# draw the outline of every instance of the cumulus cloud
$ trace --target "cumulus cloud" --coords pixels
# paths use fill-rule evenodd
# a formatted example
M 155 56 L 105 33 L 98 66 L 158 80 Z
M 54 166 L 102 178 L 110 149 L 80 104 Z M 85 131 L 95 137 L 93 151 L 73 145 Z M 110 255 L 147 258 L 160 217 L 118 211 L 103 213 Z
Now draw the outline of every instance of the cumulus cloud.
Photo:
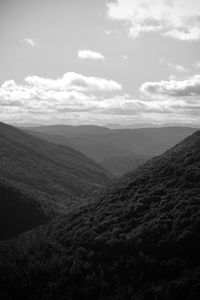
M 63 77 L 56 80 L 44 78 L 37 76 L 29 76 L 25 78 L 25 84 L 18 84 L 13 80 L 5 81 L 0 88 L 0 115 L 8 118 L 12 113 L 12 118 L 15 120 L 17 116 L 26 114 L 25 119 L 39 118 L 43 114 L 45 119 L 48 116 L 56 115 L 57 118 L 61 112 L 88 112 L 94 110 L 100 110 L 103 106 L 100 102 L 104 100 L 104 95 L 110 95 L 115 91 L 121 91 L 122 88 L 120 84 L 112 80 L 96 77 L 89 77 L 74 73 L 65 73 Z
M 32 38 L 26 38 L 22 40 L 24 41 L 23 42 L 27 44 L 28 45 L 33 46 L 31 47 L 36 47 L 36 43 L 34 39 Z
M 142 94 L 155 96 L 156 95 L 176 97 L 195 97 L 200 96 L 200 75 L 198 74 L 184 80 L 174 80 L 154 82 L 146 82 L 141 86 L 140 90 Z
M 101 53 L 92 51 L 90 50 L 79 50 L 78 53 L 78 57 L 81 59 L 85 59 L 100 60 L 105 60 L 104 54 L 103 56 Z
M 25 81 L 31 86 L 41 88 L 44 90 L 48 90 L 69 91 L 69 90 L 86 92 L 97 91 L 106 92 L 113 91 L 117 91 L 122 89 L 121 85 L 115 81 L 102 78 L 98 77 L 90 77 L 79 74 L 72 72 L 68 72 L 63 75 L 63 77 L 55 80 L 53 79 L 44 78 L 36 76 L 29 76 L 25 78 Z
M 109 17 L 114 20 L 126 21 L 129 27 L 129 31 L 130 37 L 135 38 L 141 34 L 147 32 L 155 32 L 165 36 L 184 41 L 199 40 L 200 38 L 200 19 L 199 15 L 200 7 L 200 0 L 194 0 L 187 1 L 179 0 L 134 0 L 136 1 L 128 0 L 115 0 L 107 3 L 108 13 Z
M 29 76 L 25 78 L 24 84 L 18 84 L 13 80 L 5 81 L 0 88 L 0 116 L 2 121 L 9 122 L 22 122 L 38 124 L 59 123 L 83 124 L 84 123 L 103 124 L 113 122 L 125 123 L 156 122 L 165 122 L 181 120 L 190 122 L 194 122 L 200 113 L 200 103 L 195 96 L 200 94 L 200 89 L 196 88 L 194 94 L 194 87 L 200 80 L 200 75 L 195 76 L 182 82 L 182 86 L 179 81 L 174 82 L 170 81 L 154 83 L 153 87 L 148 83 L 144 83 L 141 89 L 145 96 L 138 99 L 133 97 L 128 94 L 122 94 L 121 87 L 118 83 L 108 80 L 96 77 L 89 77 L 74 73 L 66 73 L 61 79 L 47 79 L 36 76 Z M 177 101 L 173 101 L 176 94 L 177 98 L 181 89 L 181 94 L 189 95 L 190 97 L 182 97 Z M 186 92 L 186 86 L 191 89 Z M 162 98 L 159 93 L 166 96 Z M 160 83 L 160 87 L 155 87 Z M 168 97 L 170 95 L 174 97 Z

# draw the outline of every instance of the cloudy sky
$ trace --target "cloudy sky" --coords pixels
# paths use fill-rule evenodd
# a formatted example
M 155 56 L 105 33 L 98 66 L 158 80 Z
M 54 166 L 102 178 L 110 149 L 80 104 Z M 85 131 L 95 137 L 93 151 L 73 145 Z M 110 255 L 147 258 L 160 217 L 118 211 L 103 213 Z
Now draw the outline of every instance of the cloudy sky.
M 100 124 L 119 124 L 127 126 L 137 124 L 152 124 L 181 123 L 200 124 L 200 0 L 195 0 L 109 0 L 0 0 L 0 121 L 15 124 Z

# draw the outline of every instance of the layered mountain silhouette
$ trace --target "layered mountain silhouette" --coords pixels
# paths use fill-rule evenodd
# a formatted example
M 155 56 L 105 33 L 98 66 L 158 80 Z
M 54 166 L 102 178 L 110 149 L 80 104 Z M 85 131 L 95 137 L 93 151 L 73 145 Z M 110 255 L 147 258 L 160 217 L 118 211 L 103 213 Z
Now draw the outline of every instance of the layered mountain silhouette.
M 200 251 L 200 130 L 162 155 L 149 161 L 134 172 L 128 174 L 87 205 L 54 220 L 50 224 L 23 235 L 18 240 L 0 243 L 0 258 L 1 299 L 100 299 L 169 300 L 196 300 L 200 298 L 200 259 L 199 255 Z
M 48 141 L 69 146 L 83 153 L 94 160 L 99 163 L 105 168 L 115 174 L 120 175 L 133 170 L 144 162 L 148 158 L 161 154 L 194 132 L 196 129 L 188 127 L 173 127 L 151 128 L 127 129 L 110 129 L 105 127 L 91 126 L 80 126 L 58 125 L 53 125 L 49 126 L 43 126 L 28 128 L 31 132 L 30 133 Z
M 50 217 L 67 211 L 83 203 L 90 194 L 101 186 L 106 184 L 111 181 L 112 176 L 100 166 L 79 152 L 69 147 L 52 144 L 32 136 L 14 127 L 0 123 L 0 229 L 0 238 L 4 238 L 12 236 L 20 232 L 47 221 Z

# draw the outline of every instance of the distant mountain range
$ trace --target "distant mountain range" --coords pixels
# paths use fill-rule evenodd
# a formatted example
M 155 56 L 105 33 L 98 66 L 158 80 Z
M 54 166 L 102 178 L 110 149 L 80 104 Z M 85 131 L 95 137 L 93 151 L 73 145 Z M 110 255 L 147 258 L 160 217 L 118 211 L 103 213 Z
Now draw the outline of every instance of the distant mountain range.
M 172 127 L 187 127 L 196 128 L 200 128 L 200 123 L 179 123 L 173 122 L 175 123 L 163 123 L 159 124 L 155 123 L 144 123 L 126 124 L 108 123 L 103 126 L 112 129 L 120 129 L 127 128 L 131 129 L 148 128 L 155 128 Z M 41 126 L 41 124 L 34 124 L 34 126 Z M 26 127 L 31 125 L 26 124 Z
M 46 223 L 52 216 L 65 213 L 71 209 L 85 202 L 89 195 L 93 192 L 97 190 L 102 186 L 111 182 L 112 176 L 99 165 L 79 152 L 69 147 L 60 145 L 51 144 L 43 140 L 30 135 L 21 130 L 0 122 L 0 197 L 1 201 L 0 206 L 0 238 L 6 238 L 15 234 L 29 229 L 39 224 Z
M 199 299 L 200 292 L 199 280 L 200 276 L 200 135 L 199 130 L 165 153 L 149 161 L 134 172 L 127 174 L 87 205 L 54 220 L 50 224 L 22 235 L 19 239 L 0 243 L 0 272 L 1 286 L 0 291 L 1 299 L 51 299 L 95 299 L 107 300 L 115 299 L 154 300 L 195 300 Z M 167 136 L 168 128 L 162 133 L 154 130 L 151 137 L 154 141 L 159 137 Z M 162 145 L 157 151 L 163 149 Z
M 36 136 L 57 144 L 61 144 L 69 146 L 81 152 L 102 165 L 106 169 L 116 175 L 122 175 L 127 172 L 132 171 L 141 164 L 145 162 L 149 158 L 161 154 L 194 132 L 197 129 L 188 127 L 169 127 L 151 128 L 129 129 L 110 129 L 105 127 L 91 126 L 79 126 L 57 125 L 53 125 L 49 126 L 41 126 L 22 129 Z

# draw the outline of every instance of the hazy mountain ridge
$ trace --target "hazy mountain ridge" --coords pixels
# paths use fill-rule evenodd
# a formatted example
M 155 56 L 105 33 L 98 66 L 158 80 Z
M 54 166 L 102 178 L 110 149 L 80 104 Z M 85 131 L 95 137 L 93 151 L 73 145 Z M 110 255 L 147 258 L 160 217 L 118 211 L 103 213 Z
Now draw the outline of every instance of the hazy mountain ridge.
M 68 210 L 73 208 L 78 205 L 82 204 L 89 195 L 94 191 L 98 189 L 103 185 L 111 181 L 112 176 L 100 166 L 79 152 L 69 147 L 52 144 L 32 136 L 14 127 L 1 123 L 0 124 L 0 183 L 3 188 L 11 187 L 19 194 L 14 201 L 19 201 L 20 197 L 24 200 L 19 202 L 21 206 L 26 199 L 31 199 L 35 206 L 37 212 L 40 207 L 40 212 L 44 217 L 66 212 Z M 1 206 L 1 214 L 8 213 L 9 207 L 4 205 L 5 212 Z M 3 190 L 0 190 L 1 201 L 5 201 L 3 194 Z M 4 227 L 9 226 L 9 215 L 6 222 L 5 218 Z M 8 188 L 6 196 L 8 199 Z M 12 203 L 11 198 L 10 200 L 10 206 Z
M 3 278 L 1 291 L 2 299 L 13 299 L 17 296 L 28 299 L 121 299 L 148 300 L 152 299 L 163 300 L 199 300 L 200 259 L 199 261 L 200 240 L 200 130 L 164 154 L 149 161 L 134 172 L 125 176 L 104 193 L 94 202 L 67 215 L 55 220 L 48 225 L 26 234 L 19 239 L 1 244 L 0 253 L 3 258 L 0 270 L 0 278 Z
M 194 132 L 197 129 L 188 127 L 163 127 L 153 128 L 123 129 L 110 129 L 105 127 L 91 126 L 79 126 L 57 125 L 53 125 L 49 126 L 44 126 L 28 128 L 24 130 L 47 141 L 70 146 L 78 150 L 99 163 L 106 169 L 115 174 L 123 174 L 134 169 L 145 161 L 144 156 L 149 158 L 161 154 Z
M 79 133 L 79 134 L 74 136 L 70 134 L 69 136 L 63 136 L 60 134 L 55 135 L 49 132 L 50 133 L 45 133 L 31 130 L 23 129 L 26 132 L 30 134 L 43 139 L 49 142 L 62 145 L 66 145 L 72 147 L 78 151 L 79 151 L 88 157 L 89 157 L 99 163 L 104 159 L 110 158 L 114 156 L 118 156 L 122 155 L 122 153 L 127 155 L 133 155 L 133 151 L 125 149 L 121 147 L 113 145 L 109 143 L 103 141 L 102 136 L 100 141 L 98 141 L 97 136 L 96 134 L 91 136 L 89 133 L 85 134 L 83 134 Z M 95 139 L 95 141 L 92 140 Z

